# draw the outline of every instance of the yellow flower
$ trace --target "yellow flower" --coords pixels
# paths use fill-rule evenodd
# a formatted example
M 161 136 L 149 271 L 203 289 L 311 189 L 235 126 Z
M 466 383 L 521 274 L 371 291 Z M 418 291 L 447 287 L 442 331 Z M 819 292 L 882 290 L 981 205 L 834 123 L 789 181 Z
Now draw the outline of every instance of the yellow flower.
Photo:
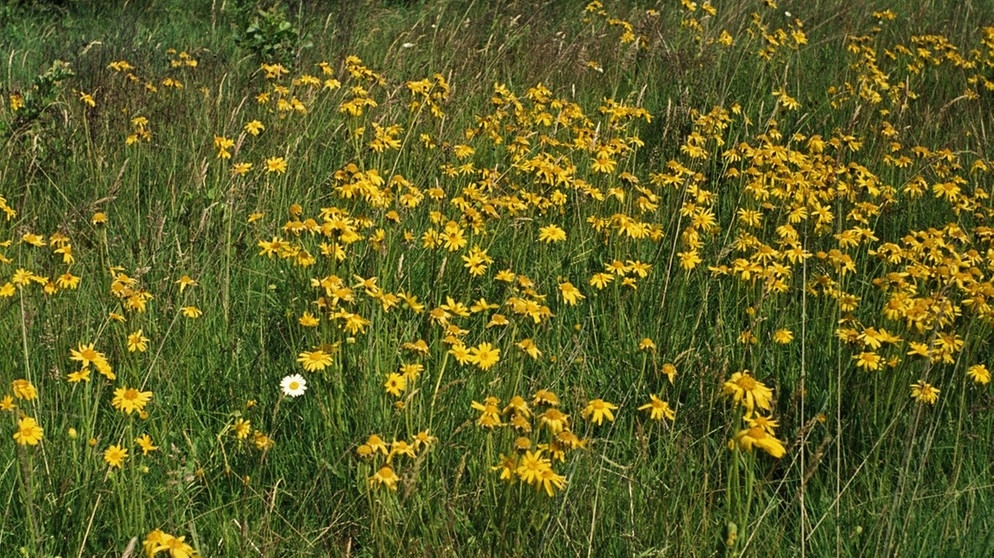
M 421 449 L 422 447 L 427 448 L 438 440 L 436 437 L 431 436 L 428 430 L 417 432 L 412 442 L 416 451 Z
M 674 381 L 677 374 L 677 370 L 674 364 L 670 363 L 666 363 L 662 365 L 661 372 L 662 374 L 666 375 L 671 385 L 674 384 Z
M 255 431 L 253 435 L 253 443 L 259 451 L 265 451 L 271 449 L 274 445 L 274 441 L 269 437 L 263 433 L 259 431 Z
M 184 316 L 191 319 L 196 319 L 200 317 L 203 313 L 200 309 L 195 306 L 186 306 L 179 308 Z
M 129 415 L 133 412 L 142 412 L 145 406 L 151 399 L 154 394 L 150 391 L 142 392 L 135 388 L 129 388 L 123 387 L 115 389 L 114 396 L 112 400 L 112 406 L 117 409 Z
M 197 286 L 198 282 L 187 275 L 184 275 L 179 279 L 174 282 L 179 286 L 180 293 L 184 292 L 185 288 Z
M 554 490 L 563 488 L 565 484 L 565 478 L 557 474 L 552 470 L 550 459 L 542 457 L 542 449 L 534 453 L 527 451 L 514 470 L 520 480 L 528 484 L 534 485 L 539 490 L 544 489 L 550 497 L 554 495 Z M 510 468 L 512 458 L 507 458 L 500 468 Z
M 790 330 L 786 329 L 778 329 L 773 335 L 773 341 L 779 344 L 786 344 L 790 343 L 793 339 L 793 334 Z
M 503 326 L 507 325 L 509 322 L 504 314 L 496 313 L 492 315 L 490 321 L 486 324 L 486 328 L 496 327 Z
M 655 351 L 657 347 L 651 338 L 646 337 L 639 342 L 638 349 L 641 350 Z
M 128 450 L 118 445 L 111 445 L 104 453 L 104 461 L 112 468 L 120 468 L 123 466 L 123 462 L 128 456 Z
M 934 405 L 937 401 L 940 390 L 923 380 L 911 385 L 911 397 L 922 403 L 926 403 Z
M 499 459 L 499 464 L 490 468 L 491 470 L 500 472 L 499 479 L 510 482 L 514 480 L 515 471 L 517 467 L 516 457 L 512 454 L 511 456 L 507 456 L 501 455 Z
M 188 544 L 184 542 L 186 536 L 177 537 L 167 534 L 163 534 L 162 539 L 159 543 L 151 548 L 150 555 L 154 555 L 159 552 L 167 552 L 170 558 L 194 558 L 196 554 L 195 550 Z
M 416 458 L 416 449 L 414 445 L 408 444 L 406 441 L 400 440 L 392 442 L 387 458 L 387 463 L 391 462 L 394 456 L 399 455 L 406 455 L 411 458 Z
M 552 434 L 557 434 L 560 432 L 569 428 L 569 416 L 555 408 L 549 408 L 541 414 L 538 417 L 540 424 L 547 427 Z
M 584 418 L 588 418 L 595 424 L 600 425 L 605 418 L 610 422 L 614 422 L 614 416 L 611 411 L 619 408 L 612 403 L 606 402 L 601 399 L 594 399 L 589 402 L 587 406 L 583 409 L 582 414 Z
M 879 370 L 883 362 L 883 358 L 879 355 L 873 352 L 862 352 L 859 354 L 853 356 L 853 360 L 856 360 L 856 366 L 863 369 L 871 371 Z
M 486 251 L 478 246 L 474 246 L 467 255 L 461 256 L 464 262 L 464 267 L 468 269 L 470 274 L 475 277 L 483 275 L 487 269 L 487 265 L 494 261 L 489 257 Z
M 233 176 L 242 176 L 248 173 L 253 167 L 253 163 L 249 162 L 239 162 L 234 164 L 233 164 L 230 171 Z M 250 215 L 250 223 L 253 221 Z
M 542 481 L 541 477 L 544 470 L 551 469 L 551 463 L 549 459 L 542 457 L 542 449 L 535 452 L 528 451 L 521 458 L 515 471 L 519 478 L 521 480 L 527 484 L 533 484 L 540 487 Z
M 422 339 L 418 339 L 417 341 L 413 342 L 407 342 L 403 343 L 401 347 L 406 350 L 410 351 L 422 356 L 426 356 L 429 354 L 430 350 L 426 342 Z
M 488 396 L 482 404 L 474 400 L 471 403 L 471 407 L 482 414 L 476 421 L 479 426 L 486 429 L 491 429 L 500 426 L 504 426 L 500 416 L 499 401 L 496 397 Z
M 140 329 L 128 335 L 127 347 L 129 352 L 145 352 L 147 349 L 147 344 L 149 339 L 143 336 L 143 331 Z
M 786 450 L 782 442 L 769 434 L 763 427 L 757 426 L 739 431 L 729 443 L 729 449 L 733 449 L 737 446 L 740 449 L 747 451 L 752 451 L 753 447 L 759 447 L 775 458 L 781 458 L 786 454 Z
M 150 436 L 146 433 L 135 439 L 135 442 L 138 444 L 142 451 L 143 455 L 148 455 L 149 453 L 158 449 L 158 447 L 154 445 L 152 440 Z
M 299 319 L 300 325 L 304 327 L 315 327 L 321 323 L 319 319 L 309 312 L 305 311 Z
M 615 160 L 612 159 L 605 154 L 601 155 L 599 154 L 597 158 L 591 160 L 591 170 L 596 173 L 609 173 L 615 170 L 617 164 Z
M 482 370 L 486 371 L 496 364 L 500 359 L 500 349 L 492 347 L 490 343 L 484 342 L 477 346 L 469 349 L 469 361 L 474 364 Z
M 385 383 L 384 382 L 384 387 L 387 393 L 399 398 L 407 387 L 407 380 L 406 376 L 396 373 L 389 374 Z
M 539 473 L 539 487 L 544 489 L 546 493 L 549 497 L 553 497 L 556 489 L 563 489 L 566 481 L 564 476 L 556 474 L 550 465 L 550 467 L 542 469 Z
M 17 406 L 14 402 L 13 396 L 9 395 L 5 395 L 0 401 L 0 411 L 13 411 Z
M 465 365 L 470 363 L 469 351 L 462 342 L 457 340 L 447 352 L 452 355 L 460 365 Z
M 17 286 L 22 286 L 29 285 L 33 277 L 33 273 L 29 271 L 22 268 L 18 268 L 15 272 L 11 279 L 11 283 Z
M 560 292 L 563 299 L 569 306 L 574 306 L 581 300 L 585 299 L 585 297 L 571 282 L 567 281 L 560 284 L 559 287 Z
M 545 389 L 539 389 L 533 396 L 532 405 L 538 405 L 543 404 L 553 406 L 558 406 L 560 402 L 557 395 L 553 392 Z
M 703 261 L 699 256 L 697 250 L 691 250 L 689 251 L 682 251 L 677 254 L 680 259 L 680 264 L 682 268 L 688 271 L 693 269 Z
M 667 402 L 660 399 L 656 396 L 650 393 L 650 402 L 638 408 L 638 410 L 646 410 L 650 411 L 650 420 L 661 420 L 665 418 L 671 420 L 675 420 L 675 411 L 671 408 Z
M 110 364 L 105 360 L 100 360 L 95 362 L 95 366 L 100 374 L 104 376 L 111 381 L 116 379 L 116 375 L 113 370 Z
M 17 399 L 21 399 L 29 401 L 33 400 L 37 398 L 37 391 L 31 382 L 25 379 L 17 379 L 12 382 L 12 390 L 14 395 Z
M 244 130 L 251 135 L 258 136 L 265 128 L 261 122 L 257 120 L 252 120 L 254 121 L 249 122 L 244 126 Z
M 32 233 L 24 233 L 21 239 L 23 243 L 30 244 L 37 247 L 42 247 L 46 246 L 46 242 L 42 236 Z
M 67 381 L 70 383 L 88 382 L 90 379 L 90 368 L 85 367 L 77 371 L 72 372 L 67 375 Z
M 79 284 L 81 279 L 79 276 L 75 276 L 69 273 L 65 273 L 58 277 L 57 282 L 59 288 L 64 289 L 76 289 Z
M 13 437 L 16 442 L 21 445 L 38 445 L 43 436 L 43 428 L 39 426 L 37 422 L 31 417 L 23 417 L 18 424 L 18 430 L 14 433 Z
M 242 440 L 246 439 L 251 432 L 251 421 L 240 417 L 232 423 L 231 429 L 237 439 Z
M 156 549 L 169 538 L 173 537 L 159 529 L 156 529 L 148 533 L 142 544 L 147 556 L 152 557 L 158 550 Z
M 985 385 L 991 381 L 991 374 L 984 364 L 978 364 L 968 368 L 966 373 L 976 384 Z
M 390 465 L 385 465 L 376 472 L 369 480 L 369 485 L 372 487 L 376 485 L 382 485 L 387 487 L 392 490 L 396 490 L 398 481 L 400 480 Z
M 553 224 L 539 228 L 539 241 L 549 243 L 565 241 L 566 239 L 566 234 L 564 230 Z
M 756 408 L 767 410 L 771 409 L 772 390 L 753 377 L 746 371 L 734 373 L 729 380 L 723 384 L 723 393 L 732 396 L 734 402 L 743 406 L 748 412 Z
M 309 352 L 303 352 L 299 354 L 297 360 L 305 370 L 310 372 L 317 371 L 321 371 L 332 364 L 332 358 L 330 354 L 320 349 Z
M 589 281 L 590 285 L 595 287 L 599 290 L 603 290 L 607 285 L 613 281 L 614 275 L 607 273 L 595 273 Z
M 537 346 L 530 338 L 526 338 L 516 344 L 517 347 L 528 354 L 532 358 L 537 360 L 542 354 L 541 350 Z
M 283 174 L 287 171 L 287 163 L 284 157 L 272 157 L 265 161 L 266 174 L 272 173 Z
M 747 414 L 744 419 L 750 427 L 758 427 L 763 428 L 766 432 L 772 436 L 775 435 L 775 429 L 779 427 L 779 423 L 770 416 L 755 415 Z
M 416 381 L 424 370 L 424 365 L 417 363 L 403 363 L 400 367 L 398 373 L 402 374 L 410 381 Z
M 358 451 L 362 457 L 364 455 L 370 456 L 378 452 L 385 456 L 389 455 L 388 445 L 383 441 L 381 437 L 376 434 L 371 434 L 366 442 L 359 447 Z

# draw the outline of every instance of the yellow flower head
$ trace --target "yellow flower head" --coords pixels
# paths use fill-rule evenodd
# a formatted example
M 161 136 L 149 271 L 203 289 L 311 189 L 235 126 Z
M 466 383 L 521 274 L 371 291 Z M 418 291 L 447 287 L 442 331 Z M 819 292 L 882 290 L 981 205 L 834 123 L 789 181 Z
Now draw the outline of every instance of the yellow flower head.
M 0 398 L 0 411 L 12 411 L 17 408 L 17 405 L 15 404 L 13 396 L 9 395 L 6 395 L 2 398 Z
M 978 364 L 967 368 L 967 374 L 976 384 L 985 385 L 991 381 L 991 374 L 984 364 Z
M 553 407 L 546 410 L 538 416 L 540 424 L 546 427 L 553 434 L 557 434 L 562 431 L 569 428 L 569 416 Z
M 23 417 L 18 424 L 18 428 L 13 437 L 16 442 L 21 445 L 38 445 L 43 436 L 43 428 L 31 417 Z
M 147 349 L 148 338 L 143 336 L 143 331 L 140 329 L 128 335 L 127 346 L 129 352 L 145 352 Z
M 187 287 L 194 287 L 198 285 L 198 282 L 187 275 L 184 275 L 174 282 L 179 286 L 180 293 L 183 293 Z
M 287 170 L 287 163 L 284 157 L 273 157 L 265 160 L 265 169 L 267 174 L 273 173 L 280 174 L 284 174 Z
M 734 372 L 729 380 L 724 383 L 722 392 L 732 397 L 734 402 L 741 405 L 749 412 L 757 408 L 771 411 L 772 390 L 750 375 L 748 371 Z
M 153 444 L 151 437 L 147 434 L 142 434 L 141 436 L 136 438 L 135 441 L 141 449 L 143 455 L 148 455 L 149 453 L 158 449 L 158 447 Z
M 12 390 L 15 398 L 30 401 L 37 398 L 37 391 L 31 382 L 25 379 L 17 379 L 12 382 Z
M 786 450 L 782 442 L 771 435 L 762 426 L 754 426 L 740 431 L 739 431 L 729 443 L 729 449 L 734 449 L 736 446 L 742 450 L 751 452 L 754 447 L 762 449 L 772 456 L 779 459 L 785 455 Z
M 396 474 L 390 465 L 385 465 L 376 472 L 369 480 L 369 484 L 371 487 L 377 485 L 386 486 L 392 490 L 396 490 L 397 486 L 397 482 L 401 479 Z
M 500 350 L 492 346 L 490 343 L 484 342 L 475 347 L 469 349 L 469 361 L 482 370 L 488 370 L 496 364 L 500 359 Z
M 297 360 L 305 370 L 310 372 L 317 371 L 321 371 L 332 364 L 332 355 L 319 348 L 313 351 L 300 353 Z
M 940 392 L 941 391 L 923 380 L 911 385 L 911 397 L 921 403 L 925 403 L 934 405 L 937 401 Z
M 396 397 L 400 397 L 407 388 L 407 377 L 404 375 L 396 373 L 390 373 L 387 377 L 384 387 L 387 393 Z
M 246 439 L 251 432 L 251 421 L 245 418 L 239 417 L 232 423 L 231 430 L 237 439 L 242 440 Z
M 112 400 L 112 406 L 117 409 L 129 415 L 133 412 L 142 412 L 145 406 L 151 399 L 154 394 L 150 391 L 142 392 L 135 388 L 129 388 L 123 387 L 115 389 L 114 396 Z
M 656 396 L 650 393 L 650 402 L 638 408 L 638 410 L 646 411 L 650 411 L 650 420 L 662 421 L 665 418 L 671 421 L 675 419 L 675 411 L 671 408 L 667 402 L 660 399 Z
M 589 402 L 587 406 L 583 409 L 582 414 L 584 417 L 589 419 L 595 424 L 600 425 L 605 418 L 610 422 L 614 422 L 614 416 L 611 410 L 616 410 L 618 406 L 600 399 L 594 399 Z
M 118 445 L 111 445 L 104 453 L 104 461 L 112 468 L 121 468 L 125 459 L 128 457 L 128 450 Z
M 191 306 L 185 306 L 180 308 L 183 315 L 187 318 L 192 319 L 196 319 L 200 317 L 204 313 L 200 309 L 195 306 L 189 305 Z
M 539 241 L 548 243 L 561 242 L 566 240 L 566 232 L 562 229 L 553 224 L 539 228 Z
M 561 403 L 558 397 L 554 392 L 544 389 L 540 389 L 533 395 L 532 405 L 539 405 L 543 404 L 553 406 L 557 406 Z
M 674 381 L 677 374 L 677 369 L 673 363 L 664 363 L 661 368 L 661 373 L 665 375 L 668 379 L 671 384 L 674 384 Z

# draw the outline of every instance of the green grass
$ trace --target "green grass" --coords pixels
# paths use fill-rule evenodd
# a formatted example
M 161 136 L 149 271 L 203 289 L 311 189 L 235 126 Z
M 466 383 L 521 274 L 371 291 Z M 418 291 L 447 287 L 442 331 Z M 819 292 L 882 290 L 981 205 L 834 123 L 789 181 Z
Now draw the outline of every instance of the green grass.
M 605 2 L 603 14 L 580 3 L 508 1 L 289 3 L 283 7 L 286 77 L 269 79 L 252 49 L 234 39 L 250 25 L 249 3 L 103 3 L 80 1 L 2 7 L 0 50 L 8 62 L 0 79 L 0 194 L 16 215 L 2 222 L 0 297 L 0 398 L 26 378 L 38 389 L 36 400 L 15 400 L 0 440 L 0 548 L 33 556 L 120 556 L 156 529 L 182 537 L 203 556 L 544 555 L 667 556 L 983 555 L 990 544 L 992 392 L 966 375 L 971 365 L 993 366 L 991 347 L 990 169 L 993 33 L 977 25 L 990 8 L 949 2 L 879 3 L 865 9 L 835 2 L 727 2 L 713 16 L 664 3 Z M 571 430 L 584 444 L 551 465 L 566 481 L 551 494 L 496 470 L 519 436 L 544 445 L 552 438 L 532 397 L 542 388 L 557 393 Z M 771 410 L 785 452 L 730 450 L 745 411 L 722 392 L 725 381 L 744 369 L 773 390 Z M 410 441 L 426 430 L 438 441 L 392 460 L 397 489 L 370 483 L 387 459 L 361 456 L 369 436 Z M 501 411 L 516 394 L 531 403 L 530 433 L 478 425 L 490 395 Z M 117 375 L 70 384 L 71 351 L 92 342 Z M 486 342 L 501 352 L 493 368 L 460 364 L 450 350 L 457 338 L 470 350 Z M 113 408 L 114 390 L 126 386 L 153 392 L 145 417 Z M 110 291 L 117 273 L 136 279 L 130 289 L 152 295 L 140 313 Z M 387 375 L 416 362 L 425 368 L 398 397 L 384 391 Z M 45 428 L 40 445 L 22 447 L 12 438 L 25 415 Z M 410 81 L 430 80 L 438 105 L 411 109 Z M 303 371 L 297 356 L 322 346 L 332 357 L 324 371 Z M 582 410 L 596 398 L 614 404 L 614 419 L 595 425 Z M 399 125 L 398 148 L 373 149 L 375 126 Z M 340 109 L 360 86 L 376 104 L 355 117 Z M 300 372 L 308 383 L 302 398 L 283 396 L 280 379 Z M 45 294 L 42 284 L 67 272 L 82 278 L 79 287 Z M 676 420 L 649 420 L 650 393 L 673 406 Z M 590 281 L 616 259 L 628 269 L 600 290 Z M 923 380 L 941 390 L 933 405 L 913 399 L 910 386 Z M 479 276 L 469 274 L 464 259 L 477 245 L 491 260 Z M 467 243 L 453 250 L 424 240 L 459 228 Z M 120 468 L 109 467 L 103 452 L 117 443 L 130 452 Z M 856 366 L 861 352 L 895 360 L 872 371 Z M 53 233 L 68 236 L 74 262 L 53 251 Z M 559 291 L 568 280 L 586 297 L 570 306 Z M 563 242 L 538 241 L 548 224 L 566 231 Z M 128 336 L 141 328 L 148 350 L 129 352 Z M 134 439 L 147 432 L 158 449 L 144 456 Z M 275 236 L 289 242 L 281 254 L 260 254 Z M 645 110 L 611 120 L 612 103 Z M 233 140 L 230 159 L 218 157 L 217 137 Z M 886 314 L 895 292 L 908 302 L 894 317 Z M 872 327 L 900 337 L 875 347 Z M 289 231 L 311 217 L 325 232 Z M 316 285 L 334 274 L 351 292 Z M 264 171 L 274 157 L 285 157 L 286 173 Z M 278 100 L 295 98 L 306 111 L 280 110 Z M 534 359 L 517 346 L 528 338 L 542 353 Z M 496 307 L 458 316 L 482 298 Z M 322 319 L 314 329 L 298 323 L 305 311 Z M 20 269 L 40 280 L 14 287 Z M 632 271 L 631 261 L 652 265 L 645 278 Z M 255 119 L 266 127 L 257 137 L 243 131 Z M 943 354 L 942 334 L 963 341 Z M 931 357 L 914 356 L 912 343 L 925 343 Z M 762 218 L 754 227 L 739 215 L 748 209 Z M 44 236 L 43 248 L 24 241 L 29 232 Z M 940 198 L 943 183 L 955 184 L 960 193 Z M 773 341 L 783 328 L 794 336 L 788 345 Z M 791 237 L 806 257 L 787 257 Z M 821 153 L 808 142 L 814 135 L 829 142 Z M 344 326 L 352 314 L 365 320 L 351 332 Z M 678 369 L 672 381 L 659 371 L 668 362 Z M 183 51 L 198 64 L 172 66 Z M 243 176 L 231 172 L 242 161 L 255 165 Z M 897 13 L 892 22 L 871 13 L 889 8 Z M 402 347 L 423 339 L 426 355 Z M 617 167 L 597 172 L 603 154 Z M 56 76 L 59 59 L 74 75 Z M 184 274 L 198 282 L 180 291 Z M 683 268 L 688 252 L 701 263 Z M 306 74 L 321 81 L 292 84 Z

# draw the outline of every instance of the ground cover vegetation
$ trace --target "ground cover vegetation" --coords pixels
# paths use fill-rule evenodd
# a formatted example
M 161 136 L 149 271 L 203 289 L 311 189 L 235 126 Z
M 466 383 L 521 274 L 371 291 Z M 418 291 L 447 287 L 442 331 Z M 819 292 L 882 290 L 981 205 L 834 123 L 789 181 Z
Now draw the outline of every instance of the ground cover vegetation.
M 0 139 L 0 463 L 0 550 L 30 556 L 163 556 L 582 555 L 611 556 L 984 555 L 993 541 L 991 326 L 994 315 L 991 134 L 994 109 L 994 10 L 987 2 L 576 2 L 442 0 L 419 2 L 100 2 L 10 3 L 1 8 Z

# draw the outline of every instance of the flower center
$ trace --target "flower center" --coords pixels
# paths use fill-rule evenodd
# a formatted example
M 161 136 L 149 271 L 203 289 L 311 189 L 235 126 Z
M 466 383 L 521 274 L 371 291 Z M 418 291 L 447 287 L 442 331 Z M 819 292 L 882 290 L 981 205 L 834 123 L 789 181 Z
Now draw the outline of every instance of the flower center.
M 737 381 L 737 385 L 741 388 L 746 391 L 752 391 L 757 386 L 755 381 L 752 377 L 746 376 L 741 378 Z

